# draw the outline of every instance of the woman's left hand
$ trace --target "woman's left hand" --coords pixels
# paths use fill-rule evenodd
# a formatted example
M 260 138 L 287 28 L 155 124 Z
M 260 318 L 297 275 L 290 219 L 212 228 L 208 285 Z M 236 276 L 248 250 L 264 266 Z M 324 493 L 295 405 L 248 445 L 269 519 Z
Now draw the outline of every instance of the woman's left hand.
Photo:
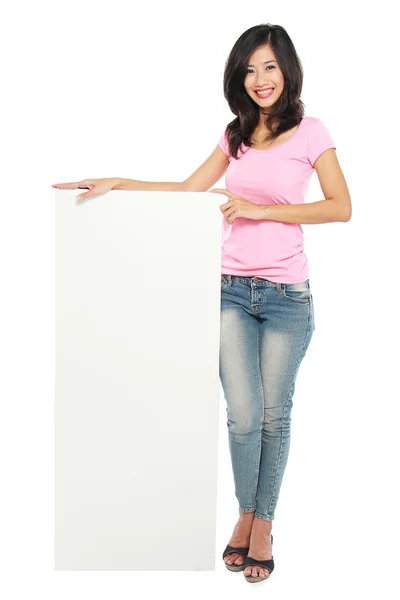
M 229 201 L 221 205 L 220 209 L 224 217 L 229 224 L 232 224 L 237 217 L 241 217 L 256 220 L 260 220 L 265 218 L 265 210 L 263 206 L 251 202 L 225 189 L 216 189 L 207 190 L 210 192 L 223 194 L 229 197 Z

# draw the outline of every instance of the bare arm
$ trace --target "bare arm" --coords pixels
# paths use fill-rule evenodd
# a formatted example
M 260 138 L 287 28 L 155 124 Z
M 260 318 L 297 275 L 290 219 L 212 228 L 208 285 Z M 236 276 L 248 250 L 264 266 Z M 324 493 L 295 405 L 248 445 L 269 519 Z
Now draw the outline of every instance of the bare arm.
M 227 157 L 218 145 L 215 149 L 196 171 L 189 176 L 184 182 L 151 182 L 129 179 L 115 178 L 116 183 L 112 188 L 116 190 L 131 190 L 154 191 L 206 191 L 212 187 L 223 175 L 226 171 L 229 165 L 229 161 Z
M 119 178 L 115 178 L 116 183 L 112 189 L 117 190 L 130 190 L 153 191 L 184 191 L 184 182 L 150 182 L 138 180 Z
M 76 198 L 80 200 L 106 193 L 111 190 L 162 191 L 191 191 L 196 192 L 209 190 L 222 176 L 226 171 L 229 165 L 229 159 L 218 145 L 201 166 L 183 182 L 152 182 L 121 178 L 86 179 L 81 181 L 55 184 L 51 186 L 60 189 L 90 189 Z

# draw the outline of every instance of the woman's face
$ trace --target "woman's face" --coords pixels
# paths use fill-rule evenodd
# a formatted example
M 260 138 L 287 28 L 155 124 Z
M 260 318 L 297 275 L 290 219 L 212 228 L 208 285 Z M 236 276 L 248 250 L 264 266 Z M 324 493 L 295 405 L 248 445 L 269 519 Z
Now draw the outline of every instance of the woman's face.
M 266 114 L 271 106 L 277 101 L 283 90 L 284 86 L 284 77 L 272 49 L 267 45 L 262 45 L 250 56 L 247 67 L 247 72 L 244 82 L 244 87 L 249 95 L 259 106 L 261 111 Z M 263 97 L 256 93 L 257 90 L 264 90 L 268 88 L 273 88 L 272 92 L 268 89 L 267 96 Z

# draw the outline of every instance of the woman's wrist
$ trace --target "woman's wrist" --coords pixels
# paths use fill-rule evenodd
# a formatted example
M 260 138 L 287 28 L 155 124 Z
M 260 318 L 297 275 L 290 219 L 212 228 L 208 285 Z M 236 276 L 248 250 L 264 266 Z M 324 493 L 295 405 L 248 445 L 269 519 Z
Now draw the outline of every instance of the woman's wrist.
M 122 179 L 123 178 L 110 178 L 113 183 L 113 185 L 112 189 L 114 189 L 121 183 Z

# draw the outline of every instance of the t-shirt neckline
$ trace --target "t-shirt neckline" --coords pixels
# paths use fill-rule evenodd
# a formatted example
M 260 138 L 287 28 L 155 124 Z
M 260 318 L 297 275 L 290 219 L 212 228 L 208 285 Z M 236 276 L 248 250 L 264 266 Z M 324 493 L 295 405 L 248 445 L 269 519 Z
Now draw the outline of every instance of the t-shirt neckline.
M 290 138 L 278 145 L 268 149 L 257 149 L 252 147 L 248 147 L 249 150 L 257 152 L 271 152 L 275 150 L 277 150 L 282 146 L 284 146 L 293 140 L 300 130 L 304 121 L 306 117 L 303 117 L 300 122 L 296 130 L 292 135 Z

